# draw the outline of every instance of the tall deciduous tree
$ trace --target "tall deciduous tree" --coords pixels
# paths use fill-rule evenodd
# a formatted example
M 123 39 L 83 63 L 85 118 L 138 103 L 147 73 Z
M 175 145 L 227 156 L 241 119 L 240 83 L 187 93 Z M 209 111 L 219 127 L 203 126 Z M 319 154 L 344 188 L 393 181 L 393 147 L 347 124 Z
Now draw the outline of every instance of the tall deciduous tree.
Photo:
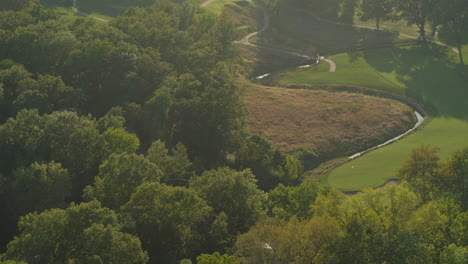
M 437 154 L 439 148 L 427 145 L 422 145 L 412 151 L 399 172 L 400 179 L 407 181 L 415 192 L 420 195 L 423 201 L 428 201 L 433 197 L 434 193 L 438 191 L 436 187 L 437 185 L 437 181 L 441 180 L 441 170 L 439 162 L 440 159 Z
M 438 5 L 442 5 L 441 9 L 443 9 L 446 17 L 442 26 L 439 33 L 439 38 L 449 44 L 457 47 L 461 66 L 464 65 L 462 46 L 463 45 L 468 43 L 468 2 L 461 0 L 447 0 L 449 1 L 444 1 Z
M 391 14 L 393 10 L 392 8 L 392 4 L 390 0 L 362 0 L 361 8 L 362 12 L 361 16 L 361 20 L 366 21 L 370 19 L 375 19 L 376 21 L 376 27 L 378 31 L 380 28 L 380 22 L 385 20 L 388 19 Z
M 16 169 L 12 174 L 10 185 L 12 198 L 11 201 L 14 205 L 15 210 L 18 216 L 35 211 L 40 211 L 51 208 L 63 208 L 71 195 L 71 184 L 69 175 L 67 170 L 62 167 L 60 163 L 52 162 L 46 163 L 32 163 L 29 167 Z
M 209 223 L 209 217 L 212 210 L 203 199 L 199 198 L 194 191 L 188 189 L 183 187 L 175 187 L 151 183 L 145 183 L 137 188 L 136 192 L 132 196 L 130 200 L 122 209 L 134 218 L 136 222 L 138 236 L 142 239 L 145 249 L 149 252 L 152 262 L 159 261 L 158 263 L 173 263 L 177 260 L 200 254 L 200 251 L 206 243 L 203 232 L 203 227 Z
M 216 252 L 212 254 L 203 254 L 197 257 L 196 259 L 198 264 L 240 264 L 239 260 L 234 256 L 226 255 L 228 254 L 221 255 L 220 253 Z
M 0 3 L 0 10 L 13 10 L 17 11 L 31 7 L 36 1 L 37 0 L 2 0 Z
M 416 24 L 419 29 L 419 37 L 422 41 L 426 42 L 426 27 L 431 11 L 433 7 L 433 2 L 438 0 L 395 0 L 394 2 L 397 8 L 400 12 L 400 16 L 408 22 L 408 24 Z
M 210 206 L 214 208 L 216 214 L 223 212 L 227 215 L 229 233 L 233 235 L 245 232 L 256 222 L 259 217 L 265 213 L 266 197 L 264 193 L 257 189 L 255 177 L 248 169 L 240 172 L 234 171 L 227 168 L 220 168 L 222 169 L 208 171 L 204 172 L 202 176 L 192 178 L 190 182 L 190 188 L 194 190 L 201 197 L 207 201 Z
M 167 184 L 183 186 L 188 186 L 188 180 L 192 175 L 191 168 L 192 164 L 188 159 L 186 147 L 180 142 L 173 148 L 170 155 L 168 150 L 163 142 L 159 140 L 153 142 L 148 151 L 147 158 L 154 163 L 162 170 L 164 175 L 161 181 Z
M 99 175 L 95 177 L 94 186 L 87 186 L 84 191 L 84 196 L 86 200 L 90 200 L 95 199 L 101 202 L 103 205 L 112 209 L 118 209 L 123 205 L 129 201 L 131 196 L 135 191 L 137 187 L 146 182 L 154 182 L 158 181 L 162 174 L 158 167 L 143 156 L 134 154 L 122 153 L 124 154 L 112 154 L 99 168 Z
M 100 206 L 99 202 L 94 201 L 90 203 L 83 203 L 79 205 L 73 205 L 66 209 L 54 209 L 45 211 L 40 214 L 35 213 L 29 214 L 21 218 L 18 225 L 21 234 L 7 245 L 7 258 L 13 260 L 26 260 L 29 264 L 42 263 L 128 263 L 142 264 L 147 262 L 147 255 L 141 248 L 139 239 L 129 234 L 124 233 L 119 230 L 120 224 L 116 214 L 111 210 Z

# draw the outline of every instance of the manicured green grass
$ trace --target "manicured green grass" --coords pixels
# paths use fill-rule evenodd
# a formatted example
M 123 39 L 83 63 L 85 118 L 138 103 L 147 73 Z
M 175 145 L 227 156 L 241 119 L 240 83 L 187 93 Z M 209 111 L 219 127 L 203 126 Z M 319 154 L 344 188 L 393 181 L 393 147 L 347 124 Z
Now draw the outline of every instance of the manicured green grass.
M 272 30 L 280 33 L 290 39 L 294 40 L 298 43 L 297 47 L 313 45 L 319 53 L 327 55 L 357 50 L 379 47 L 392 46 L 395 44 L 406 43 L 407 39 L 390 32 L 379 31 L 363 28 L 357 28 L 345 25 L 337 25 L 327 22 L 317 20 L 307 11 L 293 6 L 289 4 L 281 4 L 279 15 L 271 17 Z M 258 41 L 262 44 L 267 44 L 260 40 Z
M 468 91 L 467 87 L 468 75 L 462 73 L 459 69 L 456 54 L 449 49 L 435 45 L 423 45 L 421 46 L 399 47 L 379 49 L 374 49 L 362 52 L 357 52 L 346 54 L 340 54 L 329 57 L 337 63 L 337 69 L 335 73 L 329 73 L 327 67 L 323 66 L 281 76 L 281 81 L 288 83 L 323 84 L 343 84 L 356 85 L 393 92 L 411 97 L 421 103 L 431 115 L 451 117 L 468 120 Z
M 364 57 L 359 53 L 353 54 L 340 54 L 330 57 L 337 65 L 337 69 L 335 73 L 329 72 L 329 64 L 323 61 L 318 66 L 306 70 L 291 74 L 285 75 L 282 77 L 282 81 L 288 83 L 313 84 L 341 84 L 345 85 L 349 84 L 384 90 L 400 94 L 404 94 L 405 90 L 404 85 L 398 81 L 395 72 L 380 72 L 367 63 Z M 380 62 L 385 64 L 385 61 Z
M 104 1 L 89 0 L 77 0 L 77 6 L 81 12 L 83 12 L 95 17 L 101 18 L 109 20 L 121 14 L 131 5 L 131 1 L 129 0 Z
M 246 0 L 214 0 L 214 1 L 204 8 L 210 12 L 216 13 L 217 14 L 221 13 L 221 12 L 226 5 L 233 5 L 235 9 L 236 8 L 242 9 L 248 7 L 253 7 L 252 3 Z
M 90 15 L 90 16 L 104 19 L 111 20 L 117 16 L 123 13 L 131 4 L 130 0 L 103 1 L 85 0 L 77 0 L 77 7 L 80 11 Z M 39 2 L 47 8 L 52 9 L 56 11 L 66 19 L 70 20 L 83 16 L 74 12 L 73 13 L 71 6 L 51 5 L 44 2 Z
M 392 21 L 393 20 L 390 20 L 386 21 L 381 21 L 380 24 L 380 30 L 394 31 L 402 33 L 408 35 L 416 37 L 418 37 L 419 33 L 419 30 L 417 26 L 413 24 L 414 25 L 408 25 L 407 21 L 402 20 Z M 361 20 L 357 17 L 356 16 L 352 24 L 356 25 L 370 27 L 375 28 L 375 19 L 366 21 Z M 427 33 L 430 34 L 430 32 Z
M 430 144 L 440 148 L 440 155 L 442 159 L 448 158 L 450 154 L 468 144 L 468 122 L 462 120 L 451 118 L 434 118 L 415 132 L 399 141 L 384 147 L 365 154 L 363 156 L 344 164 L 330 172 L 326 180 L 331 185 L 345 191 L 353 191 L 360 190 L 367 187 L 377 187 L 382 185 L 387 181 L 395 178 L 398 170 L 402 165 L 408 154 L 411 150 L 422 144 Z
M 412 97 L 422 104 L 432 118 L 430 122 L 416 132 L 395 143 L 368 153 L 331 171 L 325 181 L 333 186 L 346 191 L 354 191 L 369 187 L 376 187 L 382 185 L 388 180 L 396 177 L 396 173 L 411 150 L 421 144 L 431 144 L 440 147 L 442 157 L 446 158 L 450 153 L 468 144 L 468 75 L 460 70 L 458 63 L 458 56 L 450 50 L 436 45 L 386 48 L 331 56 L 337 63 L 337 72 L 329 74 L 327 65 L 283 76 L 281 81 L 286 82 L 316 84 L 342 84 L 359 85 L 388 91 Z
M 71 7 L 53 6 L 49 6 L 45 5 L 45 7 L 53 10 L 57 12 L 62 18 L 66 20 L 71 21 L 75 20 L 77 18 L 82 17 L 82 16 L 74 12 Z

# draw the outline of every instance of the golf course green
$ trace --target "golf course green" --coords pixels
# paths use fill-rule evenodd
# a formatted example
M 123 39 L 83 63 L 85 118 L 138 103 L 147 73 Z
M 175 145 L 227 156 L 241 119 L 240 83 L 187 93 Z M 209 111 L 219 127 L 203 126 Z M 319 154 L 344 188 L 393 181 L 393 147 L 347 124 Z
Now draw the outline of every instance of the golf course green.
M 408 154 L 411 150 L 423 144 L 430 144 L 440 148 L 439 156 L 443 159 L 448 158 L 450 154 L 462 147 L 467 143 L 468 131 L 468 122 L 452 118 L 433 118 L 428 121 L 419 129 L 401 140 L 382 148 L 377 149 L 344 164 L 330 172 L 325 182 L 344 191 L 353 191 L 360 190 L 367 187 L 377 187 L 382 185 L 390 179 L 395 179 L 398 170 L 402 165 Z
M 468 142 L 468 75 L 460 70 L 457 60 L 458 56 L 449 49 L 435 45 L 414 45 L 416 46 L 379 49 L 350 53 L 339 54 L 329 57 L 337 63 L 337 71 L 333 73 L 328 72 L 327 64 L 322 62 L 318 66 L 305 70 L 283 75 L 281 80 L 286 83 L 325 84 L 340 84 L 357 85 L 386 91 L 410 97 L 418 101 L 428 111 L 428 120 L 416 131 L 400 140 L 387 146 L 374 150 L 331 171 L 323 181 L 343 191 L 356 191 L 368 187 L 377 187 L 382 185 L 390 179 L 395 179 L 398 170 L 402 165 L 410 151 L 422 144 L 430 144 L 440 148 L 440 157 L 445 158 L 455 151 L 465 146 Z

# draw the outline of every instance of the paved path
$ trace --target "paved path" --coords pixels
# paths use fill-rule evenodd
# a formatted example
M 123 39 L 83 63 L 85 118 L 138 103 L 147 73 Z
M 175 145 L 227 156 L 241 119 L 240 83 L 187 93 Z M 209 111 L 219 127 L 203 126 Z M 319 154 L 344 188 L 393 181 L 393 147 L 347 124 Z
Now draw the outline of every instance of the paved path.
M 333 72 L 337 71 L 336 70 L 336 63 L 333 61 L 329 59 L 326 59 L 325 57 L 324 61 L 330 64 L 330 70 L 328 71 Z
M 83 16 L 92 18 L 98 20 L 98 21 L 107 22 L 107 23 L 111 21 L 104 19 L 89 15 L 89 14 L 79 11 L 77 7 L 77 0 L 75 0 L 73 1 L 73 5 L 72 9 L 74 12 Z
M 255 32 L 253 32 L 247 35 L 240 40 L 239 41 L 235 41 L 234 43 L 238 43 L 254 47 L 273 52 L 300 57 L 306 60 L 310 60 L 314 58 L 312 57 L 307 55 L 294 52 L 286 51 L 263 46 L 255 44 L 250 42 L 250 38 L 260 33 L 265 31 L 269 28 L 270 22 L 269 16 L 268 12 L 266 8 L 262 6 L 260 6 L 261 9 L 263 13 L 264 21 L 263 27 L 259 30 Z M 336 63 L 329 59 L 324 59 L 324 61 L 330 64 L 330 72 L 335 72 L 336 70 Z M 208 0 L 203 3 L 204 4 L 209 1 L 211 2 L 214 0 Z
M 350 159 L 354 159 L 362 155 L 363 154 L 375 149 L 385 146 L 398 140 L 410 133 L 416 129 L 423 123 L 425 119 L 421 114 L 416 111 L 414 112 L 417 117 L 417 123 L 414 125 L 415 126 L 402 134 L 395 137 L 383 143 L 373 147 L 361 152 L 356 153 L 348 157 Z

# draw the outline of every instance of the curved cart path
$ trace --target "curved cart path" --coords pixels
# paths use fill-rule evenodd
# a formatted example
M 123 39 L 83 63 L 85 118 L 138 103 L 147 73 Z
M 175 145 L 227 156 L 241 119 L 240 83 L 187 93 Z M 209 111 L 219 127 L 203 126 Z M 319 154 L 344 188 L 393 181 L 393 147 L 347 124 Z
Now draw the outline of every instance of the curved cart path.
M 306 59 L 313 59 L 309 56 L 292 52 L 286 51 L 265 47 L 251 43 L 249 39 L 259 33 L 263 32 L 268 29 L 269 25 L 269 16 L 265 7 L 261 7 L 264 15 L 264 24 L 262 28 L 258 31 L 251 33 L 247 35 L 239 41 L 235 41 L 238 43 L 276 52 L 297 56 L 302 57 Z M 354 154 L 348 157 L 351 160 L 356 158 L 366 153 L 375 149 L 383 147 L 396 141 L 407 135 L 417 129 L 426 119 L 419 113 L 415 110 L 415 114 L 417 118 L 417 122 L 412 128 L 401 134 L 383 143 L 377 145 L 368 149 Z M 330 72 L 336 72 L 336 63 L 329 59 L 323 57 L 323 61 L 324 61 L 330 64 Z M 312 14 L 315 19 L 325 22 L 340 25 L 344 25 L 349 26 L 349 25 L 336 22 L 320 18 L 317 14 Z M 438 42 L 433 42 L 439 45 L 451 48 L 453 50 L 458 53 L 458 51 L 452 47 Z M 362 26 L 352 25 L 355 27 L 372 29 L 376 30 L 374 28 Z M 416 37 L 396 32 L 401 35 L 412 38 L 416 38 Z M 382 186 L 386 186 L 390 182 L 394 185 L 394 179 L 389 181 Z M 270 74 L 266 74 L 256 78 L 260 79 Z M 208 0 L 205 2 L 211 2 L 214 0 Z
M 267 9 L 262 6 L 259 7 L 263 10 L 264 19 L 264 23 L 263 27 L 259 30 L 251 33 L 247 35 L 239 41 L 235 41 L 235 43 L 240 43 L 242 44 L 260 48 L 262 49 L 295 56 L 301 57 L 307 59 L 312 59 L 312 57 L 305 55 L 297 53 L 275 49 L 262 46 L 254 44 L 249 41 L 250 38 L 258 34 L 267 30 L 270 24 L 269 17 Z M 354 159 L 362 155 L 367 152 L 385 146 L 398 140 L 410 133 L 416 129 L 424 122 L 425 118 L 419 113 L 415 110 L 415 114 L 417 118 L 417 122 L 412 128 L 401 134 L 383 143 L 377 145 L 368 149 L 354 154 L 348 157 L 350 159 Z M 344 25 L 349 26 L 349 25 L 328 20 L 320 18 L 317 14 L 306 12 L 312 15 L 317 20 L 329 23 L 340 25 Z M 323 57 L 323 61 L 327 62 L 330 66 L 330 72 L 336 72 L 336 63 L 329 59 Z M 215 0 L 206 0 L 201 6 L 205 6 Z M 271 74 L 267 73 L 256 78 L 261 79 Z M 362 26 L 354 26 L 356 27 L 367 28 L 372 29 L 374 28 Z M 448 47 L 450 47 L 442 43 L 434 43 Z M 412 36 L 405 35 L 409 37 L 416 38 Z M 398 33 L 402 35 L 404 34 Z
M 270 24 L 270 20 L 268 12 L 266 8 L 262 6 L 260 6 L 261 10 L 262 10 L 264 19 L 264 23 L 263 27 L 259 30 L 255 32 L 253 32 L 247 35 L 240 40 L 238 41 L 233 42 L 235 43 L 239 43 L 241 44 L 259 48 L 265 50 L 273 52 L 285 54 L 293 56 L 300 57 L 306 60 L 310 60 L 314 58 L 312 57 L 307 55 L 294 52 L 286 51 L 263 46 L 255 44 L 250 42 L 250 38 L 251 38 L 256 35 L 267 30 L 268 29 Z M 335 72 L 336 70 L 336 63 L 329 59 L 324 59 L 324 61 L 330 64 L 330 72 Z M 214 0 L 206 0 L 202 5 L 208 2 L 210 3 Z
M 363 154 L 378 148 L 385 146 L 398 140 L 410 133 L 416 129 L 423 123 L 425 119 L 421 114 L 416 111 L 414 112 L 417 118 L 417 123 L 414 125 L 415 126 L 402 134 L 395 137 L 381 144 L 375 146 L 368 149 L 354 154 L 348 157 L 351 160 L 356 158 L 362 155 Z

